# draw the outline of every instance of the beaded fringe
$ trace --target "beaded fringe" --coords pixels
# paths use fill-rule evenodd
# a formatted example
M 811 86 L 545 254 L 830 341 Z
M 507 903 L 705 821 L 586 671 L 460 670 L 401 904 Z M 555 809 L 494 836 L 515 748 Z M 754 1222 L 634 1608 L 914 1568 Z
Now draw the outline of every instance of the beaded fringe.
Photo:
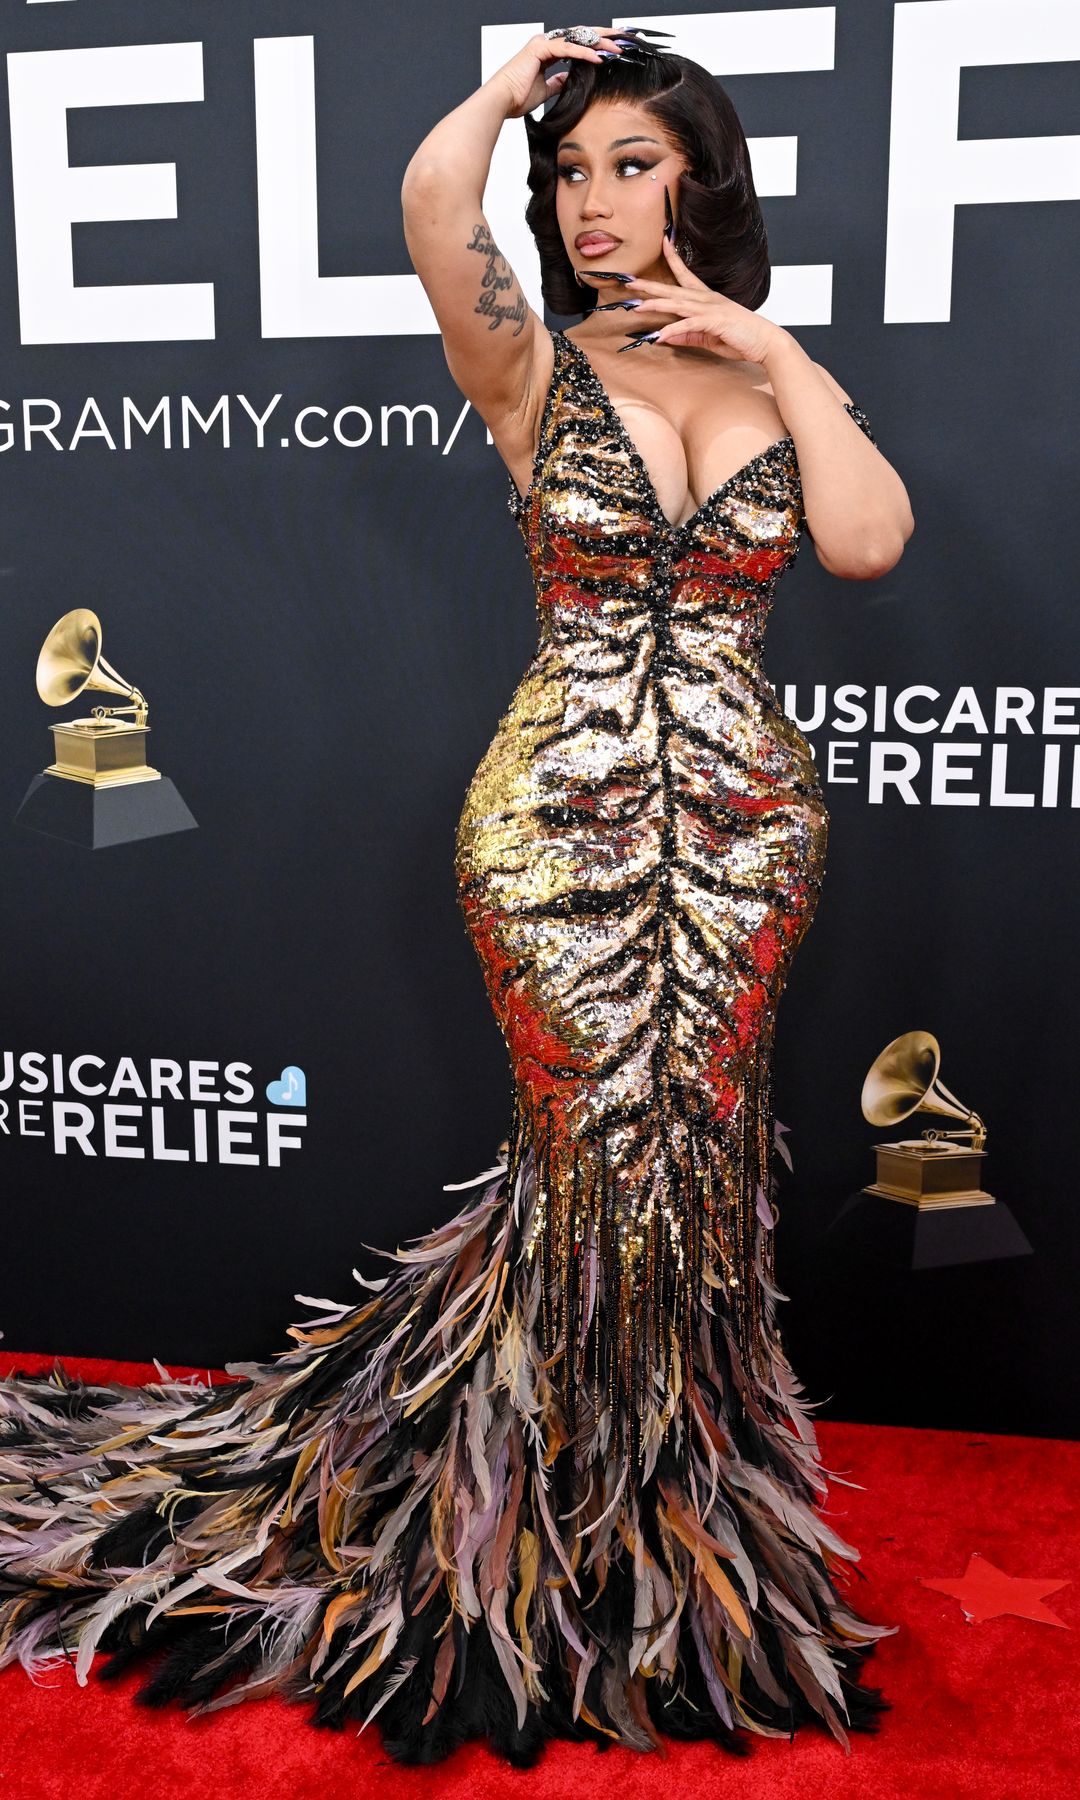
M 611 1411 L 615 1448 L 639 1460 L 642 1421 L 657 1395 L 679 1396 L 682 1370 L 693 1365 L 696 1333 L 710 1331 L 715 1353 L 724 1353 L 725 1329 L 733 1337 L 740 1362 L 757 1376 L 767 1375 L 769 1347 L 763 1336 L 762 1283 L 773 1281 L 774 1178 L 771 1173 L 768 1044 L 746 1069 L 740 1101 L 723 1128 L 670 1120 L 666 1131 L 675 1144 L 666 1166 L 665 1203 L 644 1208 L 609 1161 L 607 1133 L 597 1145 L 561 1144 L 549 1111 L 536 1123 L 515 1093 L 510 1144 L 510 1181 L 536 1145 L 540 1188 L 526 1260 L 538 1253 L 542 1272 L 541 1312 L 544 1355 L 562 1361 L 561 1391 L 570 1432 L 576 1430 L 578 1393 L 587 1387 L 592 1408 L 605 1403 Z M 755 1241 L 762 1261 L 760 1271 L 754 1265 Z

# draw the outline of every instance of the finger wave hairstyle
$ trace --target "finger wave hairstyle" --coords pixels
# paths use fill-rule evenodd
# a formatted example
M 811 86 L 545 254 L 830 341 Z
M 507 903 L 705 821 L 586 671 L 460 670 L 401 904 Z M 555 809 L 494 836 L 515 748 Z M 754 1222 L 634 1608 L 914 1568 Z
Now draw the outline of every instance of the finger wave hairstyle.
M 563 243 L 556 216 L 557 146 L 595 102 L 617 102 L 644 107 L 679 147 L 689 165 L 676 184 L 677 243 L 689 242 L 692 272 L 712 288 L 753 311 L 768 297 L 771 279 L 766 230 L 754 184 L 746 138 L 733 103 L 717 79 L 699 63 L 665 51 L 640 61 L 594 63 L 574 58 L 558 98 L 539 118 L 524 114 L 530 157 L 528 184 L 531 194 L 525 216 L 540 252 L 542 297 L 556 315 L 587 315 L 598 303 L 596 289 L 579 285 Z

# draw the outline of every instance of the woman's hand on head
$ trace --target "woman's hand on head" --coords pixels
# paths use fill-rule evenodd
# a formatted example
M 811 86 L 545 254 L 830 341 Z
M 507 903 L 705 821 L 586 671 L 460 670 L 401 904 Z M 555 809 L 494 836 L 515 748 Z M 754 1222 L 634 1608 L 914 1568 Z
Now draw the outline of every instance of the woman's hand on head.
M 575 60 L 602 62 L 601 49 L 620 55 L 620 46 L 614 41 L 620 33 L 613 27 L 595 27 L 602 35 L 602 41 L 595 47 L 579 45 L 562 38 L 549 39 L 543 34 L 534 35 L 516 55 L 489 79 L 506 86 L 508 97 L 507 118 L 516 118 L 532 112 L 547 100 L 557 96 L 567 78 L 568 70 L 547 74 L 550 65 L 555 62 Z

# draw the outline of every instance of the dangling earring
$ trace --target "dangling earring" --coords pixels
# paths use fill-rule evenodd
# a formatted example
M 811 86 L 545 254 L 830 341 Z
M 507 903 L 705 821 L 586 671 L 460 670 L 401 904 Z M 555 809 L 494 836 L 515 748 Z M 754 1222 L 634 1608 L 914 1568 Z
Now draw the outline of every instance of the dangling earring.
M 684 238 L 676 243 L 676 248 L 681 258 L 688 266 L 692 264 L 693 260 L 693 255 L 692 248 L 688 239 Z

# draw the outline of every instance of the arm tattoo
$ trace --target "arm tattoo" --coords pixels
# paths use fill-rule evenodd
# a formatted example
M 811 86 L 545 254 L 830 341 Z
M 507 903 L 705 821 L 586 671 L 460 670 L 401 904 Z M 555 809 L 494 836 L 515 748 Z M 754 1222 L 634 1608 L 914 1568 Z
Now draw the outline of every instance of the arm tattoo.
M 486 265 L 482 279 L 480 299 L 473 311 L 490 318 L 489 330 L 495 330 L 506 319 L 518 321 L 514 336 L 519 335 L 525 321 L 527 309 L 524 296 L 519 289 L 511 302 L 507 303 L 499 299 L 513 283 L 512 271 L 496 245 L 486 224 L 482 222 L 475 224 L 473 240 L 465 247 L 485 257 Z

